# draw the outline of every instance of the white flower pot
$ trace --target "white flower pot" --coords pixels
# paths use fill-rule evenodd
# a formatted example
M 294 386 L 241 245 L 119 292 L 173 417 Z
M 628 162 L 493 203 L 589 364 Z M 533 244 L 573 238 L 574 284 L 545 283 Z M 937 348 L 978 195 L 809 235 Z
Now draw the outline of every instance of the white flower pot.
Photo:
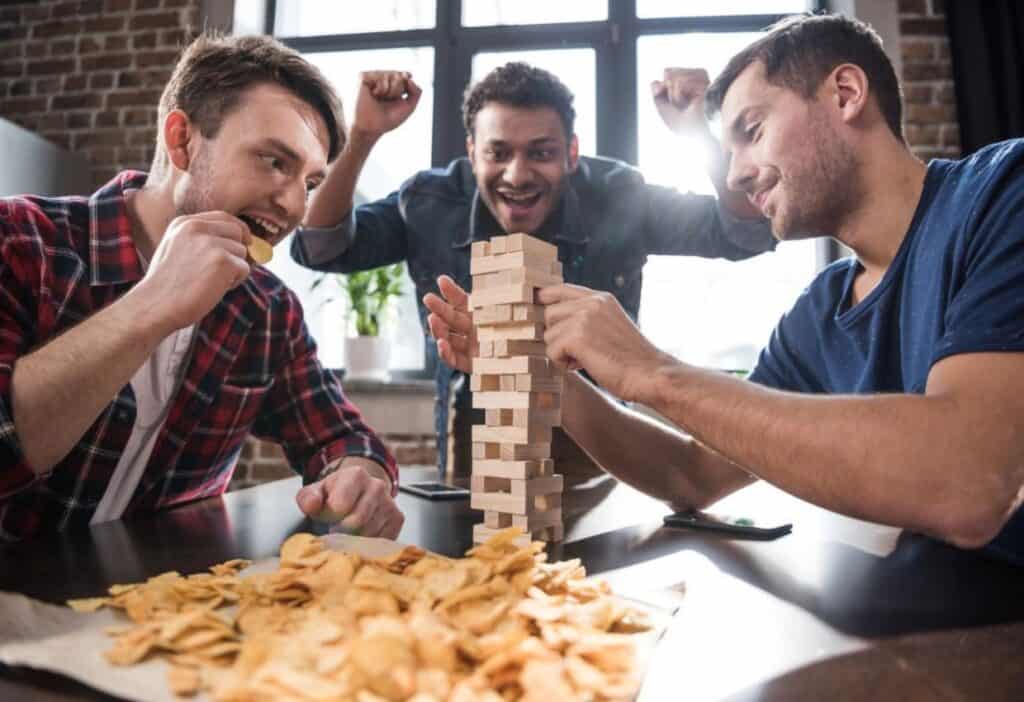
M 345 378 L 350 379 L 388 381 L 390 377 L 388 370 L 390 350 L 389 339 L 381 337 L 361 336 L 359 337 L 346 337 L 345 342 Z

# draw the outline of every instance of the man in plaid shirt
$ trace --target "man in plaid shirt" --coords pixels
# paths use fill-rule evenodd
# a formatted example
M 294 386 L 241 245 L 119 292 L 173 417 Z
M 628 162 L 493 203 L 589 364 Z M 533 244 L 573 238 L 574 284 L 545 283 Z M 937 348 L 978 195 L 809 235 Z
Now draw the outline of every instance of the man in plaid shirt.
M 394 501 L 398 472 L 393 458 L 318 361 L 296 297 L 276 277 L 248 260 L 247 246 L 255 235 L 276 244 L 303 220 L 307 197 L 344 144 L 339 102 L 323 76 L 296 53 L 265 37 L 200 38 L 184 52 L 161 98 L 156 154 L 150 175 L 125 171 L 89 198 L 0 198 L 0 539 L 13 540 L 149 511 L 224 492 L 247 434 L 280 442 L 294 470 L 304 477 L 296 500 L 304 513 L 373 535 L 396 536 L 404 520 Z

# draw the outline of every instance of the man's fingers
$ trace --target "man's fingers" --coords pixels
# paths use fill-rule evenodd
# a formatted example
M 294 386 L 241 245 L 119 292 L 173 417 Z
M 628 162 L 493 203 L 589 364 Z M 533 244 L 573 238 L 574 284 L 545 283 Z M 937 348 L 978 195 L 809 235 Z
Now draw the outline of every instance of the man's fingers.
M 464 290 L 448 275 L 440 275 L 437 280 L 439 289 L 446 301 L 456 309 L 464 311 L 468 309 L 468 293 Z
M 322 483 L 315 483 L 311 485 L 303 487 L 296 495 L 296 501 L 302 512 L 308 516 L 314 517 L 320 513 L 323 507 L 323 488 Z
M 586 287 L 570 284 L 563 284 L 561 285 L 549 286 L 540 289 L 537 294 L 537 299 L 540 304 L 549 305 L 564 301 L 582 298 L 592 295 L 594 291 Z
M 460 310 L 454 305 L 442 299 L 433 293 L 429 293 L 423 297 L 424 306 L 435 315 L 449 327 L 459 333 L 468 334 L 472 331 L 473 324 L 471 314 L 464 309 Z
M 451 367 L 468 374 L 472 372 L 472 361 L 468 353 L 457 353 L 448 339 L 438 339 L 437 342 L 438 353 L 442 360 Z

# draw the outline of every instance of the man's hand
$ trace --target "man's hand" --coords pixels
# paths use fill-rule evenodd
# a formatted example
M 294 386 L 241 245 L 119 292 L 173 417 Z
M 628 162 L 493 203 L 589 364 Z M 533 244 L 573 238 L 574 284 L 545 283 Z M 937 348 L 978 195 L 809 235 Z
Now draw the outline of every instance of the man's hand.
M 453 279 L 446 275 L 438 277 L 438 286 L 442 297 L 429 292 L 422 301 L 429 311 L 428 322 L 431 334 L 436 340 L 439 355 L 449 366 L 468 374 L 472 372 L 472 358 L 478 355 L 479 349 L 471 314 L 468 310 L 468 295 Z
M 547 354 L 558 366 L 572 370 L 583 368 L 603 387 L 621 399 L 636 400 L 643 396 L 643 386 L 655 377 L 654 370 L 677 362 L 670 356 L 660 351 L 645 338 L 626 314 L 615 297 L 608 292 L 598 292 L 579 286 L 566 284 L 544 288 L 537 293 L 540 303 L 546 305 L 545 313 Z
M 335 523 L 343 530 L 367 536 L 393 539 L 397 537 L 404 522 L 404 517 L 391 496 L 390 479 L 382 467 L 372 460 L 350 456 L 343 459 L 338 469 L 323 479 L 302 488 L 296 495 L 296 501 L 303 513 L 316 520 Z
M 136 292 L 151 302 L 154 317 L 160 320 L 167 334 L 199 321 L 221 300 L 226 292 L 243 282 L 250 273 L 246 247 L 251 238 L 250 230 L 241 220 L 225 212 L 213 211 L 192 215 L 180 216 L 172 220 L 155 252 L 145 276 L 136 287 Z
M 352 125 L 352 133 L 369 136 L 373 140 L 401 125 L 415 110 L 422 92 L 420 87 L 412 80 L 410 73 L 397 71 L 368 71 L 360 74 L 361 80 Z
M 651 86 L 653 99 L 659 114 L 666 125 L 676 134 L 701 133 L 709 131 L 704 110 L 704 95 L 710 84 L 708 73 L 703 69 L 677 68 L 665 68 L 662 80 L 652 82 Z

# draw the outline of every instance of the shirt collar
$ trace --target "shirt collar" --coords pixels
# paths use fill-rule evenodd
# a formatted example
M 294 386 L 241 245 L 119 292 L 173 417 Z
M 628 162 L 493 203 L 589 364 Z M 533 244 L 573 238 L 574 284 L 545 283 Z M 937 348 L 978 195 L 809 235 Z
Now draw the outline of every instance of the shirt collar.
M 135 171 L 122 171 L 89 198 L 89 253 L 92 285 L 112 285 L 139 281 L 144 274 L 132 234 L 132 227 L 126 204 L 126 192 L 142 189 L 148 174 Z
M 571 175 L 558 204 L 551 217 L 544 227 L 546 231 L 537 234 L 542 238 L 576 244 L 586 243 L 589 238 L 583 228 L 579 197 L 573 183 L 579 176 L 584 178 L 588 175 L 585 164 L 581 161 L 576 173 Z M 504 233 L 486 204 L 483 200 L 478 189 L 474 188 L 469 217 L 469 225 L 464 236 L 455 238 L 451 247 L 456 248 L 468 247 L 473 241 L 485 240 Z M 548 226 L 552 219 L 558 223 L 554 226 Z M 553 236 L 547 233 L 554 230 Z

